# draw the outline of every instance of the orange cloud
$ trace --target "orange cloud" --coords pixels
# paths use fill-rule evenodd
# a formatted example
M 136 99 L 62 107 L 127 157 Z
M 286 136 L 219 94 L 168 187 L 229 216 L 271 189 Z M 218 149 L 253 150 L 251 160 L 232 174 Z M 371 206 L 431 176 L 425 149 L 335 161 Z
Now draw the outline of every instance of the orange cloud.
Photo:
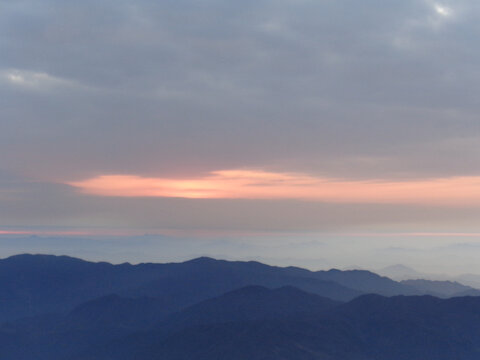
M 296 173 L 281 173 L 251 170 L 226 170 L 213 172 L 206 176 L 188 179 L 155 178 L 130 175 L 104 175 L 81 181 L 67 183 L 86 194 L 101 196 L 122 197 L 175 197 L 197 199 L 290 199 L 352 203 L 402 203 L 435 204 L 480 205 L 480 177 L 457 177 L 420 180 L 390 181 L 379 180 L 351 181 L 320 177 Z

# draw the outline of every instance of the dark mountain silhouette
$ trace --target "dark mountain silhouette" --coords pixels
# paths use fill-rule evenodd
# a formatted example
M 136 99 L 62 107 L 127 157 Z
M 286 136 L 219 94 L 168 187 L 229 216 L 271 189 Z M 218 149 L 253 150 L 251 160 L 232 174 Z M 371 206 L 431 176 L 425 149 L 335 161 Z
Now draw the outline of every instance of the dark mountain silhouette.
M 453 298 L 444 300 L 429 296 L 406 297 L 402 296 L 387 298 L 376 295 L 365 295 L 339 307 L 332 318 L 345 320 L 354 328 L 366 345 L 369 356 L 375 359 L 471 359 L 480 358 L 480 298 L 472 297 Z
M 423 292 L 413 287 L 424 283 L 402 284 L 366 271 L 343 271 L 335 270 L 315 272 L 293 267 L 283 268 L 270 266 L 255 262 L 233 262 L 202 258 L 182 263 L 163 264 L 115 265 L 104 263 L 92 263 L 66 257 L 24 255 L 0 260 L 0 312 L 12 318 L 0 326 L 0 359 L 5 360 L 102 360 L 259 359 L 398 360 L 448 360 L 452 359 L 471 360 L 480 358 L 480 297 L 458 297 L 443 299 L 430 296 L 400 296 L 386 297 L 376 294 L 355 296 L 369 290 L 385 294 Z M 461 285 L 425 283 L 430 286 L 447 287 L 454 295 Z M 15 319 L 19 314 L 36 316 Z M 332 300 L 341 298 L 349 302 Z
M 107 263 L 93 263 L 74 258 L 63 256 L 37 255 L 19 255 L 0 260 L 0 320 L 8 320 L 51 312 L 64 312 L 87 300 L 108 294 L 118 292 L 137 284 L 155 279 L 163 266 L 146 264 L 135 266 L 128 264 L 114 265 Z
M 159 321 L 172 311 L 172 307 L 170 303 L 165 303 L 162 299 L 142 297 L 140 298 L 127 298 L 112 294 L 107 296 L 92 300 L 80 305 L 67 315 L 63 322 L 63 326 L 74 329 L 109 328 L 122 328 L 128 330 L 132 330 L 146 328 L 151 326 Z
M 155 327 L 159 332 L 168 333 L 181 329 L 197 325 L 238 321 L 247 321 L 271 318 L 280 318 L 292 315 L 301 316 L 305 314 L 316 313 L 320 314 L 337 306 L 342 303 L 305 292 L 296 288 L 288 286 L 272 290 L 259 286 L 248 286 L 205 301 L 172 315 Z
M 163 357 L 166 350 L 162 342 L 170 343 L 172 337 L 183 337 L 184 333 L 188 334 L 196 329 L 223 328 L 223 324 L 231 325 L 235 328 L 242 329 L 245 323 L 270 320 L 286 322 L 292 319 L 297 322 L 302 318 L 310 319 L 312 315 L 319 316 L 342 304 L 336 301 L 303 291 L 289 286 L 271 290 L 260 286 L 248 286 L 205 301 L 172 315 L 149 331 L 135 334 L 95 348 L 85 353 L 81 358 L 94 359 L 112 359 L 149 358 L 153 356 Z M 231 329 L 225 328 L 228 334 L 234 335 Z M 194 358 L 199 354 L 188 354 Z M 182 344 L 191 348 L 192 344 Z M 210 346 L 217 346 L 210 341 Z M 263 334 L 261 339 L 268 334 Z
M 162 302 L 156 299 L 148 298 L 128 299 L 113 294 L 81 305 L 65 316 L 46 317 L 22 320 L 3 327 L 3 334 L 9 334 L 29 345 L 27 350 L 18 346 L 4 352 L 2 359 L 21 359 L 25 352 L 26 359 L 58 359 L 75 357 L 90 348 L 101 348 L 101 344 L 107 344 L 114 341 L 113 352 L 119 349 L 118 357 L 128 353 L 128 348 L 124 344 L 133 344 L 134 349 L 137 343 L 148 344 L 149 339 L 154 345 L 159 338 L 163 338 L 176 331 L 193 326 L 223 322 L 282 318 L 289 315 L 300 314 L 321 313 L 338 305 L 341 303 L 313 294 L 307 293 L 292 287 L 285 287 L 272 290 L 258 286 L 249 286 L 200 303 L 170 316 L 165 321 L 158 323 L 164 312 Z M 152 329 L 150 334 L 142 332 L 136 335 L 138 330 Z M 128 335 L 129 342 L 122 338 Z M 0 348 L 4 345 L 0 337 Z
M 350 333 L 348 328 L 326 326 L 320 323 L 296 321 L 276 320 L 271 319 L 247 322 L 222 323 L 194 327 L 185 329 L 174 334 L 146 352 L 140 352 L 140 359 L 151 360 L 156 359 L 181 360 L 194 359 L 198 360 L 225 359 L 241 360 L 246 359 L 261 360 L 319 360 L 323 359 L 336 360 L 367 360 L 371 359 L 363 354 L 363 345 L 354 333 Z M 111 359 L 126 360 L 132 357 L 122 357 L 102 358 Z M 98 360 L 103 357 L 86 357 L 90 360 Z
M 305 270 L 299 272 L 286 268 L 271 266 L 256 262 L 227 261 L 208 258 L 203 257 L 179 264 L 170 264 L 159 278 L 126 292 L 127 296 L 142 296 L 166 297 L 174 299 L 178 302 L 182 299 L 189 299 L 184 305 L 189 305 L 238 288 L 250 285 L 256 285 L 274 288 L 285 286 L 294 286 L 303 290 L 341 301 L 349 300 L 363 293 L 341 285 L 333 281 L 316 278 L 315 273 Z
M 389 298 L 378 295 L 364 295 L 350 302 L 327 309 L 320 307 L 308 307 L 299 312 L 279 313 L 271 312 L 263 318 L 257 315 L 252 318 L 247 315 L 222 316 L 229 313 L 234 315 L 236 304 L 228 305 L 231 294 L 189 308 L 169 320 L 181 323 L 178 327 L 170 326 L 170 333 L 164 333 L 154 330 L 134 335 L 84 354 L 79 359 L 98 360 L 162 359 L 169 360 L 198 359 L 279 359 L 292 360 L 303 359 L 358 360 L 362 359 L 381 360 L 471 360 L 480 358 L 480 298 L 472 297 L 441 299 L 429 296 L 398 296 Z M 240 297 L 251 295 L 249 302 L 258 294 L 248 294 L 242 290 Z M 277 305 L 273 296 L 269 301 L 274 309 Z M 306 300 L 297 293 L 294 298 L 303 298 L 302 302 Z M 208 317 L 201 313 L 207 308 Z M 292 298 L 292 307 L 297 302 Z
M 170 312 L 240 287 L 248 285 L 259 285 L 272 288 L 290 285 L 330 298 L 340 300 L 348 300 L 360 295 L 361 291 L 343 286 L 333 281 L 320 279 L 311 271 L 292 271 L 288 268 L 275 267 L 253 262 L 231 262 L 202 258 L 182 263 L 160 264 L 142 264 L 136 265 L 126 264 L 114 265 L 107 263 L 94 263 L 64 256 L 34 255 L 18 255 L 0 261 L 0 321 L 4 321 L 50 313 L 66 313 L 83 302 L 114 293 L 127 297 L 154 297 L 162 300 Z
M 169 311 L 161 299 L 149 298 L 126 298 L 115 295 L 109 295 L 82 304 L 66 315 L 45 315 L 32 318 L 26 318 L 4 324 L 0 329 L 0 334 L 7 334 L 16 339 L 19 344 L 27 344 L 26 348 L 18 345 L 5 350 L 1 359 L 67 359 L 89 347 L 125 336 L 138 331 L 150 328 L 164 318 Z M 0 348 L 8 344 L 8 339 L 3 340 L 0 336 Z

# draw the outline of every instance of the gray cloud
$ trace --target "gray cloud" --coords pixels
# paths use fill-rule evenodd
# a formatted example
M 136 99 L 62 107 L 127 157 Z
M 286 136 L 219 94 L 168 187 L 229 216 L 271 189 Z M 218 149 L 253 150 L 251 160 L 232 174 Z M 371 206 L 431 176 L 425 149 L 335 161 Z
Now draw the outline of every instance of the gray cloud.
M 480 6 L 469 0 L 441 3 L 452 10 L 448 17 L 436 12 L 434 1 L 413 0 L 400 2 L 370 1 L 244 1 L 240 3 L 213 1 L 165 1 L 161 2 L 91 1 L 78 3 L 46 0 L 40 3 L 31 1 L 4 1 L 0 24 L 0 71 L 25 75 L 26 83 L 3 80 L 0 84 L 0 104 L 2 109 L 1 166 L 27 175 L 47 178 L 77 178 L 99 173 L 194 173 L 222 168 L 253 166 L 308 171 L 334 176 L 362 177 L 435 176 L 477 174 L 479 125 L 477 121 L 479 80 L 478 63 L 480 52 L 474 47 L 479 30 L 476 19 Z

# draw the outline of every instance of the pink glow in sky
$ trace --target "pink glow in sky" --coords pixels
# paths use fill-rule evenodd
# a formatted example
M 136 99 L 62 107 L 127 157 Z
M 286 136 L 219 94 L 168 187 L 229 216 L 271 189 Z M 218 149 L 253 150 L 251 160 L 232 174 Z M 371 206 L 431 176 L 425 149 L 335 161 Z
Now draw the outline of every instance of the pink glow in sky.
M 61 231 L 49 230 L 45 231 L 33 230 L 4 230 L 0 229 L 0 235 L 34 235 L 57 236 L 84 236 L 92 234 L 90 232 L 82 231 Z
M 213 172 L 206 176 L 186 179 L 144 177 L 135 175 L 104 175 L 84 180 L 68 183 L 86 194 L 111 197 L 174 197 L 196 199 L 290 199 L 346 203 L 436 204 L 470 206 L 480 205 L 480 177 L 456 177 L 398 181 L 376 180 L 346 180 L 312 176 L 307 174 L 271 172 L 254 170 L 224 170 Z

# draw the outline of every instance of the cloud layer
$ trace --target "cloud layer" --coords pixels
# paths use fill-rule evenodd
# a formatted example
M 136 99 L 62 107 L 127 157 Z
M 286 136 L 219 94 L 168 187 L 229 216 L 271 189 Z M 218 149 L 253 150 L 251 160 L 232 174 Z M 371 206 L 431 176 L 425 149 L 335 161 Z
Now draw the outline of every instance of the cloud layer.
M 153 2 L 102 1 L 75 3 L 53 0 L 38 1 L 4 1 L 1 16 L 0 103 L 2 110 L 2 129 L 0 136 L 1 167 L 28 176 L 51 180 L 87 177 L 107 173 L 128 173 L 161 176 L 189 175 L 229 168 L 272 168 L 279 172 L 292 171 L 312 173 L 328 177 L 379 178 L 457 176 L 478 175 L 479 142 L 478 103 L 475 95 L 480 89 L 478 66 L 480 54 L 475 45 L 479 29 L 476 19 L 480 7 L 474 0 L 442 1 L 407 0 L 393 4 L 377 0 L 359 1 L 245 1 L 240 4 L 210 0 L 199 3 L 192 0 Z
M 152 229 L 156 231 L 225 232 L 229 233 L 310 231 L 322 234 L 330 231 L 368 233 L 479 233 L 480 105 L 477 98 L 480 91 L 479 2 L 475 0 L 406 0 L 391 2 L 380 0 L 265 0 L 225 1 L 213 0 L 117 1 L 3 0 L 0 15 L 0 231 L 31 233 L 30 227 L 82 233 L 89 229 L 114 229 L 114 233 Z

